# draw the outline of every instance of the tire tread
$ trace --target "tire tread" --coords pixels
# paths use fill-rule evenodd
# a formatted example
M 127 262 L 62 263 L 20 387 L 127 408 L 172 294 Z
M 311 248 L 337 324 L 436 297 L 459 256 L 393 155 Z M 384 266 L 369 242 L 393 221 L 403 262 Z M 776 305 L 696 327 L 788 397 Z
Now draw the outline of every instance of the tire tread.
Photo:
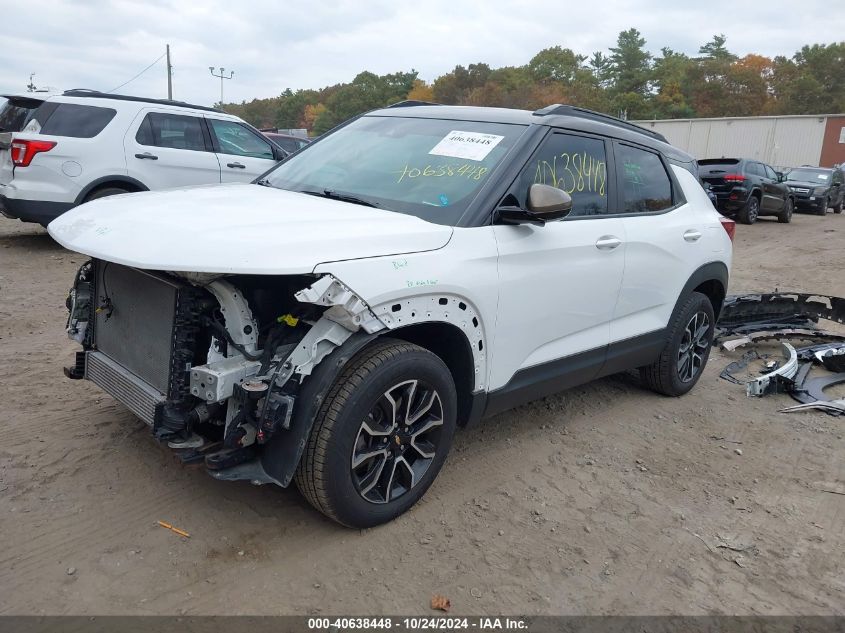
M 295 475 L 295 482 L 299 490 L 310 504 L 330 518 L 340 523 L 345 524 L 332 504 L 327 491 L 326 465 L 331 444 L 331 438 L 345 405 L 368 375 L 374 372 L 381 366 L 394 360 L 404 353 L 426 351 L 417 345 L 393 339 L 388 339 L 374 344 L 360 352 L 358 356 L 350 361 L 332 386 L 318 411 Z

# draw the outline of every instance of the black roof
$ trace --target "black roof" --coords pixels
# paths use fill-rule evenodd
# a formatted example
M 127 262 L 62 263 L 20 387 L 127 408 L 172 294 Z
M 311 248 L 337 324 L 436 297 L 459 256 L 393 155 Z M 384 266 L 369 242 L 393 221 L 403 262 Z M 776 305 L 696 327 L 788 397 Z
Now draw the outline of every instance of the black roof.
M 213 112 L 224 113 L 223 111 L 215 108 L 188 103 L 180 101 L 123 95 L 109 93 L 105 93 L 88 89 L 73 89 L 62 92 L 63 96 L 95 98 L 148 103 L 178 107 L 182 107 Z
M 534 112 L 507 108 L 441 105 L 437 104 L 417 104 L 417 102 L 402 102 L 394 106 L 370 112 L 370 116 L 412 117 L 528 125 L 541 125 L 597 134 L 638 143 L 655 149 L 668 156 L 686 162 L 692 161 L 692 157 L 683 151 L 670 145 L 662 135 L 632 123 L 602 113 L 567 105 L 555 104 Z

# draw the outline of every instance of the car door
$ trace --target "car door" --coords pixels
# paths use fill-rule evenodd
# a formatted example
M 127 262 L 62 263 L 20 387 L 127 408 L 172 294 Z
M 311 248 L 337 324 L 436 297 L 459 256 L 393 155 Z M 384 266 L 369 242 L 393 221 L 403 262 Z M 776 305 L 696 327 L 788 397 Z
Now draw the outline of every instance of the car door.
M 607 215 L 608 207 L 613 205 L 614 185 L 609 174 L 607 141 L 599 137 L 556 131 L 547 135 L 527 164 L 503 202 L 525 207 L 528 188 L 534 183 L 554 185 L 568 192 L 573 199 L 573 209 L 566 218 L 541 225 L 494 225 L 499 257 L 500 300 L 492 356 L 491 389 L 523 382 L 538 385 L 539 391 L 531 393 L 532 398 L 593 378 L 601 368 L 610 334 L 610 323 L 618 297 L 624 267 L 625 237 L 623 219 Z
M 783 202 L 780 191 L 779 184 L 773 171 L 769 174 L 764 164 L 756 162 L 754 164 L 756 172 L 760 177 L 762 197 L 761 198 L 761 211 L 772 212 L 780 210 Z
M 222 182 L 250 182 L 273 166 L 276 161 L 276 155 L 270 142 L 246 125 L 238 121 L 206 117 L 211 131 L 213 144 L 220 164 Z
M 210 137 L 201 116 L 175 113 L 167 110 L 150 109 L 143 109 L 136 117 L 125 136 L 124 145 L 128 174 L 152 190 L 220 182 L 220 166 L 211 145 Z
M 789 188 L 779 179 L 777 174 L 773 168 L 767 164 L 763 164 L 767 179 L 771 184 L 771 201 L 773 206 L 772 211 L 781 211 L 789 194 Z
M 636 354 L 638 349 L 646 353 L 664 340 L 663 334 L 682 289 L 695 269 L 707 261 L 707 234 L 711 228 L 706 215 L 698 212 L 684 199 L 678 180 L 688 174 L 682 170 L 675 171 L 657 151 L 630 143 L 616 142 L 614 146 L 615 160 L 618 166 L 619 211 L 625 214 L 623 220 L 626 239 L 624 278 L 611 326 L 609 364 L 621 353 L 627 354 L 626 366 L 633 366 L 630 354 Z

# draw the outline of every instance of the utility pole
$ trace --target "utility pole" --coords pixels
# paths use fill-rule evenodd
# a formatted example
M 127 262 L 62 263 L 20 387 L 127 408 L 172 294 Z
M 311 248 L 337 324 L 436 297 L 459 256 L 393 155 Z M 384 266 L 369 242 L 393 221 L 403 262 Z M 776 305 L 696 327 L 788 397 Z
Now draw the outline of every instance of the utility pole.
M 35 73 L 31 73 L 30 76 L 30 80 L 28 85 L 27 86 L 27 91 L 31 93 L 36 91 L 36 87 L 34 83 L 34 79 Z
M 229 76 L 225 76 L 225 69 L 222 67 L 219 68 L 219 74 L 215 74 L 213 65 L 209 69 L 213 77 L 220 78 L 221 82 L 220 103 L 222 106 L 223 102 L 223 92 L 224 80 L 230 79 L 234 76 L 234 71 L 230 71 Z
M 172 68 L 170 54 L 170 47 L 168 43 L 166 47 L 167 79 L 167 88 L 168 100 L 172 100 Z

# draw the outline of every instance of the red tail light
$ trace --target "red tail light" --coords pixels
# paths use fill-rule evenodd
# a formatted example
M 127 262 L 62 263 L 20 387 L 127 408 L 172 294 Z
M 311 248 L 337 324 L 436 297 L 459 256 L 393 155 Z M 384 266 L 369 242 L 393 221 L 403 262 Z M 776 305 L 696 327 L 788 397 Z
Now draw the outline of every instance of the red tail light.
M 747 178 L 741 174 L 726 174 L 723 178 L 725 182 L 744 182 Z
M 720 221 L 722 225 L 729 237 L 732 242 L 734 240 L 736 224 L 734 220 L 725 217 L 721 217 Z
M 56 142 L 35 140 L 15 139 L 11 144 L 11 157 L 13 162 L 16 167 L 28 167 L 36 154 L 49 151 L 56 146 Z

